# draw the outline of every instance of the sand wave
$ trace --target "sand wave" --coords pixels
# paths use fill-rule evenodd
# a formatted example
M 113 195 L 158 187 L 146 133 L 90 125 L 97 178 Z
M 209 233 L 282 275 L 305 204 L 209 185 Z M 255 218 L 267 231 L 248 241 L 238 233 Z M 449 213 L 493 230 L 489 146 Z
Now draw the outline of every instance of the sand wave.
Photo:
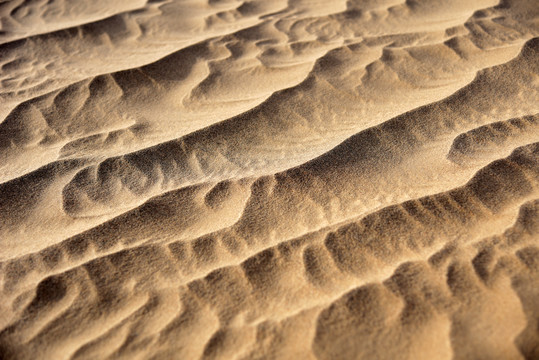
M 537 358 L 539 226 L 539 11 L 532 0 L 432 1 L 415 0 L 293 1 L 49 1 L 15 1 L 0 3 L 0 250 L 0 357 L 8 359 L 183 358 L 257 359 L 486 358 Z

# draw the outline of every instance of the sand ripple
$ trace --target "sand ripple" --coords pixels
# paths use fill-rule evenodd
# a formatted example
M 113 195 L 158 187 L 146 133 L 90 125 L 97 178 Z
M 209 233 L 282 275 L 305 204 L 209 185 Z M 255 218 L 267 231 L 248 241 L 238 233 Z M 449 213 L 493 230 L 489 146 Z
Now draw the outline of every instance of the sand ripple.
M 12 0 L 0 4 L 0 359 L 539 359 L 539 62 L 539 8 L 534 0 L 404 0 L 291 0 L 287 1 L 189 0 L 78 1 Z

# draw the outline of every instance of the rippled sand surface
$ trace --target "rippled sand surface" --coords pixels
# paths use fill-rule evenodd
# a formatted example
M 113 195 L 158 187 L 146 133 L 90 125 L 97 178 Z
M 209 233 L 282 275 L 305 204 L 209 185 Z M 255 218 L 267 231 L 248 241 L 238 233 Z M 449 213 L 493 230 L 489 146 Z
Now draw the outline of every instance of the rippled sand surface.
M 0 11 L 0 359 L 539 359 L 539 8 L 537 0 L 48 0 L 1 0 Z

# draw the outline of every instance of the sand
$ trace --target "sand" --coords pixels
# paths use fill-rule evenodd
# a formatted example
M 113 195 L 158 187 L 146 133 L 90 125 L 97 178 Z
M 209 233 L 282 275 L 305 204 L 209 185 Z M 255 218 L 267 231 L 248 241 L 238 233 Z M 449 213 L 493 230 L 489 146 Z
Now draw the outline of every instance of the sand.
M 0 9 L 0 359 L 539 359 L 539 8 L 537 0 L 113 0 L 3 0 Z

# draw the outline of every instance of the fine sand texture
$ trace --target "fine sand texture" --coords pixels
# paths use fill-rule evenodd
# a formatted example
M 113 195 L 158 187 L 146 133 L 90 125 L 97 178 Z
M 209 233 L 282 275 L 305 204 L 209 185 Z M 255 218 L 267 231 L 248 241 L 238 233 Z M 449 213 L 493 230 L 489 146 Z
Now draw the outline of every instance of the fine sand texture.
M 539 1 L 533 0 L 0 0 L 0 360 L 135 359 L 292 359 L 322 360 L 539 359 Z

